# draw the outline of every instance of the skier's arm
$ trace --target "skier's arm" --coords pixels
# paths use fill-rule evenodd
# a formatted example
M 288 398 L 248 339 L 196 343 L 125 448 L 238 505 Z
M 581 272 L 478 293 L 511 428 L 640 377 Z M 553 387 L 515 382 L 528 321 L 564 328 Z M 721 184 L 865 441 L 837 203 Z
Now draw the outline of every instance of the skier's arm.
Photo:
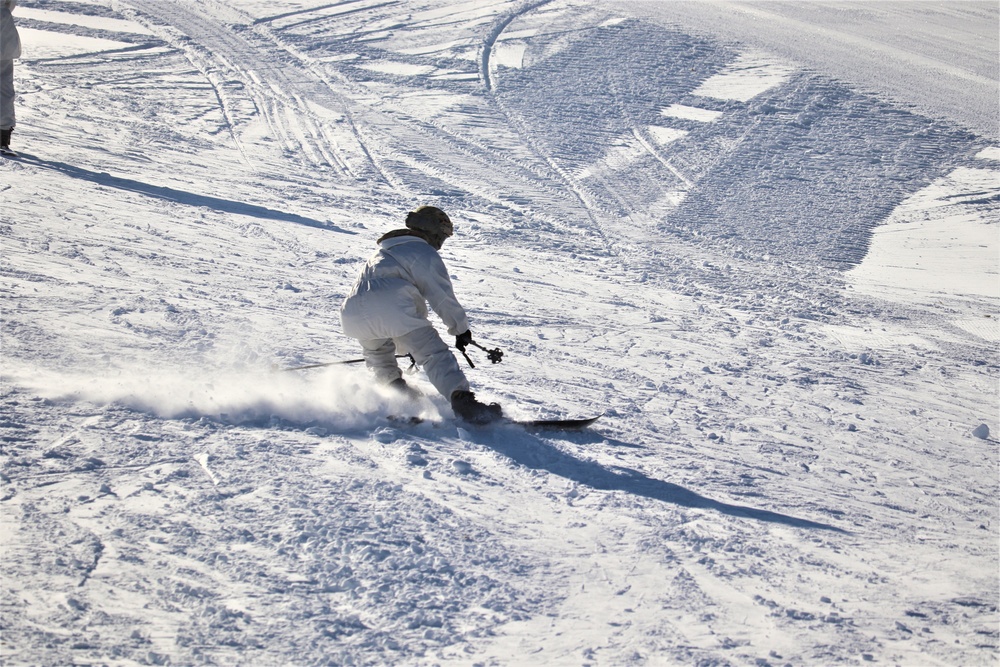
M 470 329 L 466 313 L 455 296 L 452 284 L 446 268 L 439 255 L 428 247 L 429 252 L 422 254 L 423 265 L 412 272 L 417 287 L 435 313 L 440 317 L 447 327 L 450 335 L 457 335 Z

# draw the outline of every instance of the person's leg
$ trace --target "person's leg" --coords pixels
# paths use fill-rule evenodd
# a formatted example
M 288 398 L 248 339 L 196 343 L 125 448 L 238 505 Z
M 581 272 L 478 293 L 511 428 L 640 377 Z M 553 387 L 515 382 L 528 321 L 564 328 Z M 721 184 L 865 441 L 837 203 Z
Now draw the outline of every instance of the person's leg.
M 412 355 L 418 366 L 422 367 L 436 390 L 449 400 L 453 410 L 459 418 L 474 424 L 486 424 L 502 418 L 502 409 L 497 403 L 487 405 L 477 400 L 454 355 L 432 326 L 428 326 L 411 332 L 395 339 L 401 350 Z
M 364 340 L 360 341 L 367 367 L 375 376 L 378 382 L 388 384 L 403 377 L 396 360 L 396 346 L 392 339 L 381 339 L 379 340 Z
M 14 101 L 15 95 L 13 74 L 14 72 L 14 60 L 0 60 L 0 130 L 4 130 L 9 131 L 13 129 L 16 123 Z
M 470 386 L 454 355 L 432 326 L 428 326 L 408 333 L 395 339 L 401 350 L 412 355 L 417 365 L 423 369 L 431 383 L 439 393 L 450 400 L 454 391 L 468 391 Z

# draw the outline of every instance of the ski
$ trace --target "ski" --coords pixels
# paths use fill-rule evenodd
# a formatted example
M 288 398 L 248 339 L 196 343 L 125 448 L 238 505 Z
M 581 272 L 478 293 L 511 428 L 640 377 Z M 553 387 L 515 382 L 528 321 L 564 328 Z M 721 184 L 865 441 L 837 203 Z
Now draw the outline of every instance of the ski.
M 529 430 L 579 430 L 588 427 L 599 419 L 599 417 L 591 417 L 593 418 L 571 419 L 550 419 L 528 420 L 524 421 L 516 420 L 503 420 L 499 423 L 507 423 L 519 426 Z
M 512 425 L 528 430 L 580 430 L 589 426 L 598 420 L 600 416 L 588 418 L 574 419 L 549 419 L 527 420 L 516 420 L 504 418 L 484 424 L 477 424 L 456 420 L 456 424 L 482 428 L 500 425 Z M 391 424 L 406 426 L 412 426 L 426 423 L 430 423 L 439 427 L 443 422 L 430 422 L 420 417 L 390 416 L 386 418 Z
M 385 418 L 391 423 L 397 425 L 411 426 L 425 423 L 426 422 L 437 426 L 441 424 L 438 422 L 429 421 L 421 417 L 415 416 L 404 416 L 390 415 Z
M 20 157 L 17 153 L 12 150 L 8 148 L 0 148 L 0 156 L 13 158 Z

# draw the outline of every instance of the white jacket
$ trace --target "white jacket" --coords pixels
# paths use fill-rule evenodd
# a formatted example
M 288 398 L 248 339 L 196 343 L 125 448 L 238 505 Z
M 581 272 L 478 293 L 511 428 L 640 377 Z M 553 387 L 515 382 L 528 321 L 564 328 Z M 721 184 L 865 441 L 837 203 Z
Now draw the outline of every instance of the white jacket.
M 381 240 L 379 251 L 368 260 L 350 294 L 341 306 L 340 314 L 344 334 L 360 340 L 377 340 L 397 337 L 423 327 L 431 326 L 428 317 L 428 303 L 446 325 L 449 334 L 457 335 L 469 329 L 466 313 L 457 300 L 446 268 L 438 252 L 423 239 L 415 236 L 400 236 Z
M 16 5 L 16 0 L 0 0 L 0 60 L 12 60 L 20 58 L 21 54 L 21 43 L 11 13 Z

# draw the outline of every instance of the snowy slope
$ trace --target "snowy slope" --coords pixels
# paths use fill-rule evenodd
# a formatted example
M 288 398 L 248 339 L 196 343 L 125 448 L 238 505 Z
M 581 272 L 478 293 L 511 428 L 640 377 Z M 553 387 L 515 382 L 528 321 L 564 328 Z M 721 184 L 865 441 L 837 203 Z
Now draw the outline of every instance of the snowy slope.
M 955 114 L 939 101 L 959 63 L 979 63 L 990 46 L 961 37 L 999 20 L 995 3 L 956 13 L 933 53 L 952 64 L 922 71 L 926 85 L 881 86 L 871 59 L 863 81 L 839 73 L 832 64 L 845 40 L 880 40 L 863 11 L 848 30 L 841 14 L 780 5 L 788 19 L 808 23 L 828 39 L 810 62 L 773 44 L 778 28 L 754 31 L 758 14 L 688 9 L 563 2 L 23 0 L 15 12 L 26 52 L 17 65 L 19 159 L 0 162 L 2 307 L 1 655 L 5 664 L 211 665 L 422 664 L 573 665 L 995 664 L 1000 654 L 997 496 L 1000 147 L 988 130 L 995 107 Z M 336 309 L 376 238 L 421 202 L 445 207 L 459 231 L 442 251 L 479 341 L 506 351 L 499 366 L 478 353 L 469 377 L 478 393 L 518 418 L 604 415 L 589 431 L 561 434 L 461 427 L 439 396 L 414 409 L 372 386 L 358 365 L 282 373 L 278 368 L 358 357 L 357 345 L 340 333 Z M 905 54 L 944 5 L 920 3 L 895 12 L 903 31 L 883 44 Z M 410 410 L 430 419 L 404 427 L 386 418 Z
M 1000 78 L 1000 33 L 997 29 L 996 4 L 977 0 L 956 2 L 836 1 L 785 2 L 671 1 L 631 0 L 615 3 L 615 8 L 668 25 L 682 24 L 686 30 L 709 35 L 746 46 L 753 45 L 794 61 L 931 117 L 942 118 L 996 140 L 1000 134 L 1000 108 L 997 103 L 997 83 Z

